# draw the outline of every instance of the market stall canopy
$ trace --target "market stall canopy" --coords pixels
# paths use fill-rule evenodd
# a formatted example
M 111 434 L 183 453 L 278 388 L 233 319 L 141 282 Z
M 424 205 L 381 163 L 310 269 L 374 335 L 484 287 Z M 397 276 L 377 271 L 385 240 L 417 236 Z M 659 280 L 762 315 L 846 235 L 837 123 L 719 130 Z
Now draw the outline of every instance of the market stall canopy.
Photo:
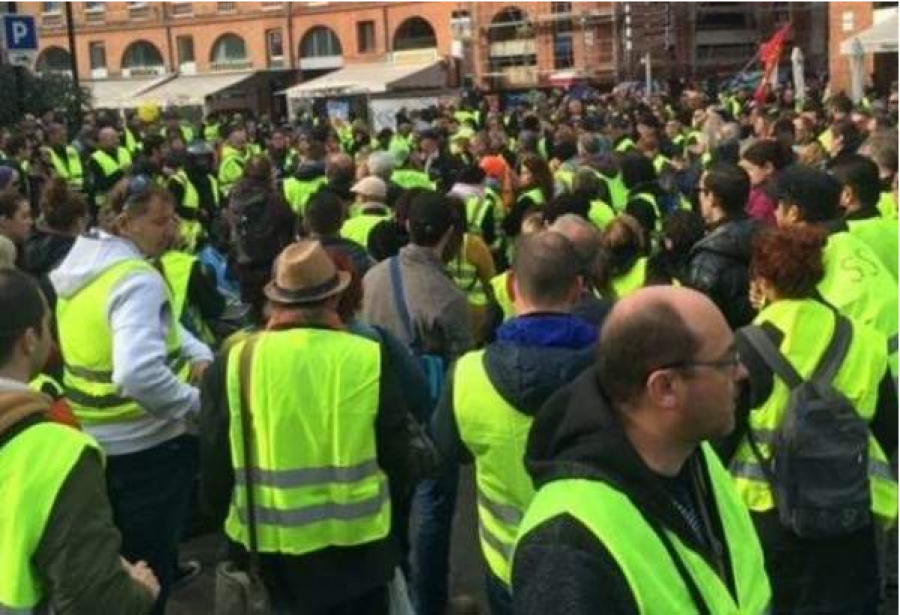
M 437 61 L 424 64 L 386 63 L 374 63 L 352 64 L 318 78 L 299 84 L 281 92 L 291 99 L 314 97 L 339 96 L 374 94 L 403 89 L 416 89 L 439 88 L 446 86 L 446 71 L 442 62 Z
M 241 83 L 255 75 L 255 71 L 245 71 L 217 74 L 191 75 L 180 75 L 154 87 L 142 91 L 135 98 L 135 104 L 154 103 L 164 106 L 204 106 L 206 98 Z
M 867 29 L 854 36 L 844 40 L 841 44 L 841 55 L 852 55 L 853 40 L 858 39 L 865 53 L 896 53 L 898 49 L 898 9 L 893 9 L 890 14 Z
M 166 81 L 170 77 L 151 77 L 149 78 L 110 79 L 90 81 L 83 81 L 82 85 L 89 91 L 93 108 L 119 109 L 124 108 L 137 108 L 141 102 L 135 98 L 140 93 Z

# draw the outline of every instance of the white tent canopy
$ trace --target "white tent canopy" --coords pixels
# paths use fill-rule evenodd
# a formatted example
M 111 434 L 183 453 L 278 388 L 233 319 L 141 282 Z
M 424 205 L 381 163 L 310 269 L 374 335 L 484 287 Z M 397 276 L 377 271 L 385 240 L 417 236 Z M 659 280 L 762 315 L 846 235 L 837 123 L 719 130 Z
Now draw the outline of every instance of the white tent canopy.
M 154 77 L 150 78 L 108 79 L 83 82 L 83 86 L 88 89 L 91 97 L 91 105 L 96 108 L 107 108 L 111 109 L 134 108 L 141 103 L 135 98 L 140 93 L 149 89 L 162 82 L 166 81 L 169 77 Z
M 890 15 L 879 21 L 867 29 L 852 37 L 845 40 L 841 43 L 841 55 L 852 55 L 852 46 L 855 39 L 859 40 L 865 53 L 896 53 L 898 49 L 898 9 L 893 9 Z
M 282 92 L 289 100 L 301 98 L 381 93 L 396 89 L 443 87 L 447 81 L 443 65 L 439 61 L 426 64 L 365 63 L 349 65 L 321 77 L 296 85 Z
M 207 97 L 213 95 L 248 79 L 254 75 L 253 71 L 199 75 L 180 75 L 155 87 L 143 90 L 139 95 L 135 96 L 136 104 L 155 103 L 161 106 L 203 106 Z

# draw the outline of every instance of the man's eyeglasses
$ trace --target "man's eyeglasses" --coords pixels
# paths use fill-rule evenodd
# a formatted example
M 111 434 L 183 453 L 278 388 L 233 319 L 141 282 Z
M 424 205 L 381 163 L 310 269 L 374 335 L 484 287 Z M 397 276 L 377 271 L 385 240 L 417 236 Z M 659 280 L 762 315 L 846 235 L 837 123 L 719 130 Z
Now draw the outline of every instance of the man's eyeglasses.
M 723 358 L 711 361 L 692 361 L 694 360 L 676 362 L 657 367 L 654 371 L 669 369 L 679 370 L 684 369 L 701 368 L 705 367 L 714 369 L 735 371 L 740 367 L 741 363 L 740 356 L 737 351 L 733 350 L 727 353 Z

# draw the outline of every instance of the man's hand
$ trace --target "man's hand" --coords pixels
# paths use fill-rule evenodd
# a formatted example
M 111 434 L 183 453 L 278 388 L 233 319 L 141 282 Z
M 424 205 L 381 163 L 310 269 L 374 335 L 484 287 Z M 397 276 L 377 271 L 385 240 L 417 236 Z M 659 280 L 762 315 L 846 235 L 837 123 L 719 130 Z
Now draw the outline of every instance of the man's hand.
M 191 364 L 191 371 L 189 380 L 191 384 L 199 384 L 201 381 L 206 370 L 210 366 L 210 361 L 199 361 Z
M 144 561 L 139 561 L 135 564 L 131 564 L 123 558 L 121 561 L 124 568 L 132 579 L 147 590 L 155 601 L 160 592 L 160 585 L 154 573 Z

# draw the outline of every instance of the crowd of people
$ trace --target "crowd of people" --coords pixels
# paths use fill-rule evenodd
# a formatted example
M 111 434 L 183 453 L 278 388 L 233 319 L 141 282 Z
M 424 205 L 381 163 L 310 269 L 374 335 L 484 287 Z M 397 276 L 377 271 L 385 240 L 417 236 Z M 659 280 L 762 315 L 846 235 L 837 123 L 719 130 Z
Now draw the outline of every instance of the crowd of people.
M 395 127 L 373 131 L 364 120 L 305 116 L 290 124 L 225 113 L 195 126 L 170 110 L 158 119 L 91 111 L 73 128 L 51 112 L 0 132 L 0 423 L 0 613 L 164 613 L 170 593 L 199 574 L 199 564 L 178 555 L 187 535 L 215 531 L 224 537 L 214 613 L 261 591 L 265 612 L 315 615 L 478 612 L 478 605 L 449 593 L 450 551 L 461 466 L 474 464 L 478 532 L 489 612 L 499 615 L 675 613 L 877 613 L 896 604 L 898 351 L 897 90 L 854 103 L 842 93 L 796 100 L 783 92 L 760 102 L 741 90 L 715 96 L 688 88 L 680 96 L 551 92 L 506 108 L 494 97 L 468 92 L 453 104 L 398 112 Z

